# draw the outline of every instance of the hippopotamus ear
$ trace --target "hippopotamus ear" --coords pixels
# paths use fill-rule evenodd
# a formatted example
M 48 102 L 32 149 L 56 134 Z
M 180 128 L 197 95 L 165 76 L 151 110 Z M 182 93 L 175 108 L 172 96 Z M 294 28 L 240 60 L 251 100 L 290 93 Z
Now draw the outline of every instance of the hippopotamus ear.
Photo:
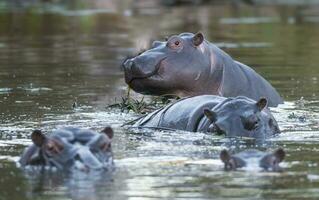
M 204 37 L 202 33 L 200 32 L 199 32 L 195 34 L 192 39 L 193 43 L 195 46 L 199 46 L 204 40 Z
M 260 98 L 256 104 L 257 108 L 261 111 L 262 110 L 266 107 L 268 102 L 266 98 Z
M 207 108 L 204 108 L 204 115 L 212 122 L 213 122 L 217 121 L 217 117 L 216 113 Z
M 225 149 L 221 151 L 220 155 L 220 159 L 221 159 L 223 163 L 228 163 L 231 158 L 230 154 L 229 153 L 226 149 Z
M 285 151 L 281 148 L 280 148 L 276 150 L 273 154 L 276 158 L 278 162 L 282 162 L 284 160 L 285 156 Z
M 112 128 L 108 126 L 109 127 L 105 127 L 102 131 L 102 133 L 105 133 L 111 140 L 113 138 L 114 132 L 113 134 L 113 129 Z
M 33 142 L 36 146 L 41 147 L 44 143 L 46 139 L 46 136 L 43 134 L 41 130 L 34 130 L 31 135 L 31 138 Z

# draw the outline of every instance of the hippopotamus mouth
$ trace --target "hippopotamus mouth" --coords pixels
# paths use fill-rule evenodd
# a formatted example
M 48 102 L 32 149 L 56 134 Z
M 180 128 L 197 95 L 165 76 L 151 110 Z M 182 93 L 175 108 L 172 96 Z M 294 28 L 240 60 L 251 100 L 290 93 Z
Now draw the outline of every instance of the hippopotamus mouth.
M 146 79 L 147 79 L 156 75 L 158 75 L 158 72 L 161 66 L 162 61 L 166 59 L 166 57 L 165 57 L 161 59 L 160 59 L 154 67 L 154 70 L 150 72 L 141 74 L 137 76 L 138 75 L 132 75 L 132 68 L 134 64 L 131 62 L 130 64 L 126 64 L 127 61 L 125 61 L 123 65 L 124 65 L 125 75 L 125 80 L 128 85 L 131 85 L 133 81 L 137 80 Z

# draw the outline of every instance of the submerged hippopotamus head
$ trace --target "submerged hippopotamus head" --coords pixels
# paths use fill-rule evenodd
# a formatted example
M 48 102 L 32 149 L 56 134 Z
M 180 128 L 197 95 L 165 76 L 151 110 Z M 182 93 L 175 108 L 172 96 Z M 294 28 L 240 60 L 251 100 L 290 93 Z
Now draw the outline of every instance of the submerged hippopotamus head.
M 229 98 L 221 102 L 211 109 L 205 108 L 204 111 L 205 116 L 209 119 L 210 123 L 208 128 L 208 132 L 213 132 L 219 134 L 224 134 L 229 137 L 241 136 L 244 137 L 250 137 L 258 139 L 264 139 L 270 136 L 280 133 L 280 131 L 276 121 L 272 115 L 269 111 L 267 107 L 267 99 L 262 98 L 257 102 L 253 100 L 246 97 L 238 97 L 234 98 Z
M 268 171 L 280 171 L 281 169 L 279 165 L 280 162 L 282 162 L 285 156 L 285 152 L 283 149 L 279 148 L 272 153 L 263 152 L 256 150 L 253 149 L 244 151 L 237 154 L 231 155 L 227 150 L 223 150 L 220 154 L 220 158 L 224 164 L 225 170 L 235 170 L 238 168 L 246 168 L 247 170 L 251 170 L 255 171 L 260 169 Z
M 204 52 L 204 49 L 199 47 L 204 42 L 204 37 L 202 33 L 193 34 L 191 33 L 181 33 L 183 34 L 171 36 L 166 42 L 154 41 L 150 49 L 135 57 L 127 60 L 124 63 L 125 81 L 131 88 L 137 92 L 145 94 L 153 94 L 158 95 L 165 94 L 188 93 L 188 92 L 202 90 L 206 88 L 202 82 L 194 83 L 195 82 L 190 83 L 190 80 L 196 80 L 206 78 L 207 80 L 209 73 L 209 66 L 211 62 L 209 52 Z
M 18 162 L 23 166 L 42 166 L 55 167 L 59 169 L 69 169 L 74 167 L 82 170 L 99 169 L 107 167 L 113 162 L 111 146 L 111 142 L 113 135 L 113 131 L 110 127 L 106 127 L 100 134 L 90 130 L 71 127 L 66 127 L 55 131 L 49 136 L 44 135 L 40 130 L 35 130 L 31 135 L 31 137 L 33 144 L 26 149 Z

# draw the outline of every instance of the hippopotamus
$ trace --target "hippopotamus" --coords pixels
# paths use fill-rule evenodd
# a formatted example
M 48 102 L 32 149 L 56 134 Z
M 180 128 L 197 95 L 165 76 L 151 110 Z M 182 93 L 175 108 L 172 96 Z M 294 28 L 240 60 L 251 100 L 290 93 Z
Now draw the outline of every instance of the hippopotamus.
M 133 127 L 138 127 L 170 129 L 175 129 L 195 132 L 214 133 L 228 137 L 235 137 L 239 136 L 244 137 L 251 137 L 257 139 L 263 139 L 280 133 L 278 125 L 275 119 L 267 107 L 267 98 L 262 98 L 257 101 L 242 96 L 236 97 L 231 97 L 227 98 L 214 95 L 202 95 L 200 96 L 190 97 L 181 99 L 149 114 L 136 121 Z
M 280 162 L 282 162 L 285 156 L 285 151 L 281 148 L 279 148 L 272 153 L 264 152 L 254 149 L 249 149 L 236 154 L 232 155 L 226 150 L 222 150 L 220 154 L 220 158 L 224 164 L 225 171 L 226 170 L 235 170 L 239 168 L 244 168 L 254 170 L 263 169 L 261 170 L 272 171 L 281 171 L 281 169 L 279 165 Z
M 161 95 L 167 94 L 176 95 L 181 97 L 208 94 L 226 97 L 246 96 L 257 101 L 262 97 L 268 98 L 268 106 L 274 107 L 283 102 L 280 96 L 270 83 L 248 66 L 237 61 L 215 45 L 204 39 L 204 35 L 200 33 L 195 34 L 191 33 L 180 33 L 182 34 L 170 36 L 165 42 L 158 41 L 154 41 L 151 48 L 135 57 L 127 59 L 123 64 L 126 83 L 135 91 L 142 94 Z
M 61 170 L 68 170 L 74 168 L 83 170 L 102 169 L 109 167 L 113 164 L 113 158 L 112 154 L 111 143 L 113 136 L 113 130 L 109 127 L 104 128 L 102 132 L 100 133 L 87 129 L 83 129 L 75 127 L 65 127 L 54 131 L 48 136 L 44 135 L 41 130 L 34 130 L 31 135 L 31 137 L 33 144 L 26 148 L 21 157 L 19 162 L 22 167 L 31 166 L 54 167 Z

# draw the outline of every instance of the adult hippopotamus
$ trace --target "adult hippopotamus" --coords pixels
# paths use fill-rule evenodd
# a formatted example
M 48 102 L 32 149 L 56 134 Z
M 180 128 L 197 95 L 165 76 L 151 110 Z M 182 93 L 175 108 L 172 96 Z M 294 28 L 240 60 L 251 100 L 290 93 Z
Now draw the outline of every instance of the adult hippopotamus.
M 283 149 L 279 148 L 272 153 L 259 151 L 260 150 L 251 149 L 232 155 L 226 150 L 222 150 L 220 154 L 220 158 L 224 164 L 225 171 L 226 170 L 235 170 L 239 168 L 244 168 L 254 170 L 263 169 L 261 170 L 272 171 L 281 171 L 281 169 L 279 165 L 280 162 L 282 162 L 285 156 L 285 152 Z
M 44 135 L 39 129 L 32 132 L 31 137 L 33 144 L 26 148 L 19 161 L 22 167 L 29 166 L 42 166 L 55 167 L 61 170 L 66 170 L 74 168 L 83 170 L 98 169 L 102 169 L 110 166 L 113 162 L 111 146 L 111 141 L 113 137 L 113 131 L 110 127 L 106 127 L 101 133 L 97 133 L 91 130 L 72 127 L 65 127 L 54 131 L 48 136 Z
M 253 99 L 257 101 L 262 97 L 267 97 L 269 106 L 276 106 L 283 102 L 276 90 L 262 77 L 249 67 L 239 62 L 232 59 L 229 55 L 213 44 L 205 40 L 202 33 L 193 34 L 191 33 L 181 33 L 183 34 L 171 36 L 166 42 L 154 41 L 150 49 L 137 56 L 127 60 L 123 63 L 126 83 L 134 90 L 139 93 L 155 95 L 174 94 L 181 96 L 193 96 L 207 94 L 217 95 L 227 97 L 245 96 Z
M 252 137 L 258 139 L 263 139 L 280 133 L 279 128 L 276 121 L 266 106 L 267 106 L 267 101 L 264 97 L 257 101 L 242 96 L 236 97 L 231 97 L 227 98 L 213 95 L 203 95 L 182 99 L 157 110 L 138 120 L 133 127 L 153 127 L 167 129 L 176 129 L 194 132 L 213 132 L 219 134 L 223 134 L 229 137 L 243 136 L 244 137 Z

